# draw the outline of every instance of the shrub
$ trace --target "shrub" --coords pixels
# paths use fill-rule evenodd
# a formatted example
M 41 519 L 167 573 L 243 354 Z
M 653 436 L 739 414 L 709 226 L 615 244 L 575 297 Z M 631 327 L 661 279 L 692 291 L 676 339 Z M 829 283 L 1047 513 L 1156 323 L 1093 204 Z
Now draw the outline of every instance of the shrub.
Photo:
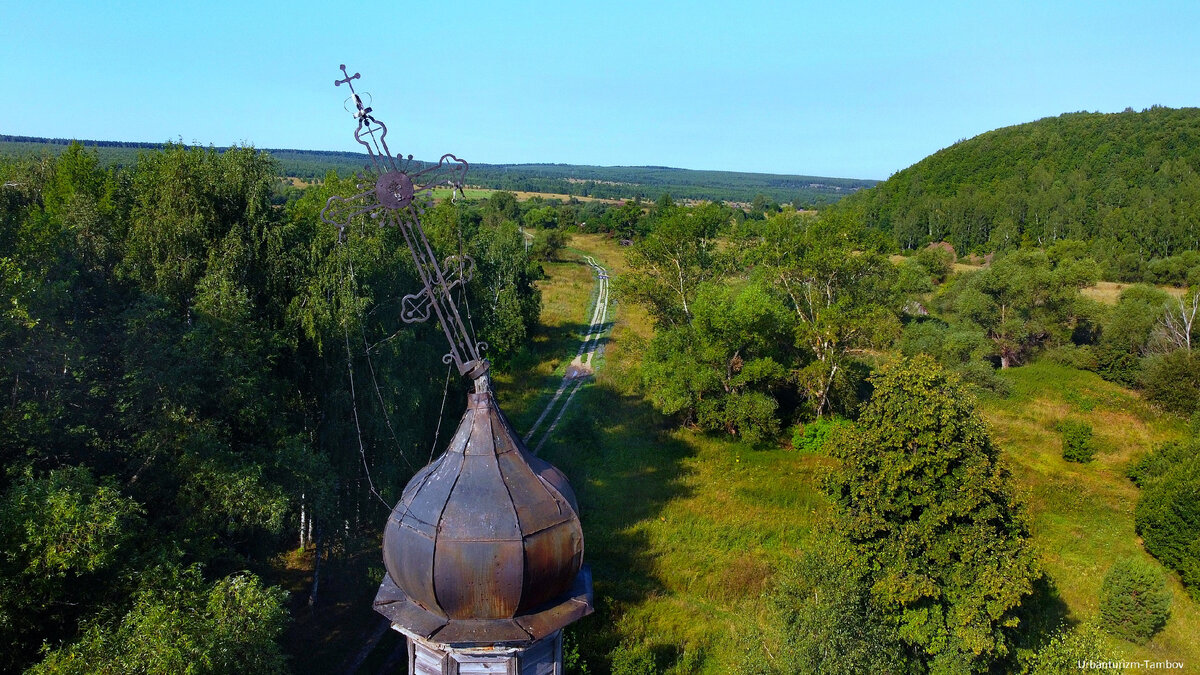
M 1174 467 L 1195 456 L 1200 455 L 1200 442 L 1193 441 L 1187 442 L 1171 441 L 1158 446 L 1151 452 L 1143 456 L 1127 470 L 1127 475 L 1138 487 L 1147 488 L 1152 484 L 1170 473 Z
M 1090 462 L 1094 458 L 1095 450 L 1092 438 L 1092 427 L 1087 423 L 1071 420 L 1062 420 L 1056 427 L 1062 436 L 1062 455 L 1065 460 L 1082 463 Z
M 1163 574 L 1152 565 L 1139 558 L 1132 557 L 1122 559 L 1113 565 L 1103 582 L 1100 598 L 1100 625 L 1111 634 L 1142 645 L 1164 626 L 1169 615 L 1171 595 L 1166 588 Z
M 818 419 L 810 423 L 796 426 L 792 438 L 793 447 L 801 452 L 814 454 L 821 453 L 822 449 L 831 433 L 848 424 L 846 420 L 836 417 L 827 417 Z
M 953 370 L 963 381 L 999 396 L 1007 396 L 1011 390 L 1009 381 L 999 376 L 993 366 L 986 361 L 978 360 L 957 365 Z
M 1101 347 L 1095 351 L 1096 356 L 1094 369 L 1103 379 L 1129 387 L 1135 387 L 1141 384 L 1142 372 L 1142 362 L 1140 358 L 1130 352 Z
M 1101 355 L 1090 345 L 1077 345 L 1067 344 L 1047 349 L 1044 354 L 1044 358 L 1057 364 L 1082 370 L 1098 371 Z
M 952 272 L 956 257 L 953 247 L 943 242 L 932 244 L 918 252 L 914 258 L 916 262 L 926 269 L 936 282 L 941 283 Z
M 1200 458 L 1190 453 L 1173 463 L 1145 459 L 1138 465 L 1143 469 L 1138 477 L 1147 483 L 1135 509 L 1135 527 L 1144 540 L 1145 548 L 1165 565 L 1180 572 L 1193 597 L 1200 597 Z
M 902 640 L 881 609 L 872 600 L 866 570 L 853 564 L 854 549 L 832 535 L 823 534 L 815 545 L 781 567 L 767 598 L 773 625 L 780 633 L 778 658 L 771 659 L 777 664 L 788 664 L 787 668 L 757 667 L 758 672 L 775 673 L 809 672 L 831 674 L 913 672 L 917 664 L 910 663 Z M 756 654 L 759 663 L 770 662 L 763 654 Z M 740 670 L 754 672 L 754 668 L 744 667 Z
M 1102 661 L 1111 660 L 1111 653 L 1106 649 L 1103 636 L 1094 624 L 1084 624 L 1071 629 L 1062 629 L 1057 633 L 1029 660 L 1027 671 L 1030 675 L 1064 675 L 1078 673 L 1080 669 L 1079 663 L 1083 661 Z
M 1148 360 L 1143 381 L 1147 399 L 1169 411 L 1184 415 L 1190 415 L 1200 410 L 1200 357 L 1181 350 Z

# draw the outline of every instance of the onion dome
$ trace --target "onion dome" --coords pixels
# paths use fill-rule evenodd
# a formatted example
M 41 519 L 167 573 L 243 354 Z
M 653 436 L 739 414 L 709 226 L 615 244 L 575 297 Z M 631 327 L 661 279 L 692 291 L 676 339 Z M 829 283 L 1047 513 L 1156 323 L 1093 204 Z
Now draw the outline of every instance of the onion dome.
M 575 497 L 564 475 L 550 464 L 531 455 L 488 392 L 470 394 L 467 409 L 445 453 L 415 475 L 390 516 L 384 532 L 383 553 L 387 573 L 374 606 L 405 633 L 445 644 L 525 644 L 544 637 L 592 611 L 591 574 L 583 566 L 583 537 Z

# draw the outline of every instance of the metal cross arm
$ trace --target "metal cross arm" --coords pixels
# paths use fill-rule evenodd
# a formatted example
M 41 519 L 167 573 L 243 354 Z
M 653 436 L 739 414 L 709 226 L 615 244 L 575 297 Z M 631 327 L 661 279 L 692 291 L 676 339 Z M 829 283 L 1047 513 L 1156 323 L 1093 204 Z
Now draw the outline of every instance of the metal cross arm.
M 435 187 L 444 186 L 460 193 L 469 163 L 451 154 L 443 155 L 436 165 L 425 166 L 412 160 L 412 156 L 396 158 L 392 156 L 385 141 L 387 127 L 370 115 L 372 110 L 364 105 L 352 82 L 359 74 L 349 75 L 342 64 L 344 79 L 335 81 L 335 85 L 348 84 L 357 110 L 354 115 L 358 122 L 354 138 L 368 149 L 377 177 L 366 175 L 358 186 L 361 192 L 350 197 L 331 196 L 321 212 L 322 220 L 339 228 L 342 236 L 354 217 L 365 216 L 377 220 L 380 225 L 394 225 L 401 230 L 424 288 L 403 298 L 400 318 L 407 323 L 423 321 L 435 316 L 449 343 L 450 350 L 443 360 L 447 363 L 453 362 L 461 374 L 475 381 L 485 389 L 489 364 L 481 355 L 487 344 L 475 340 L 466 327 L 451 294 L 452 290 L 470 280 L 474 264 L 468 256 L 451 256 L 440 266 L 419 219 L 434 202 L 433 191 Z

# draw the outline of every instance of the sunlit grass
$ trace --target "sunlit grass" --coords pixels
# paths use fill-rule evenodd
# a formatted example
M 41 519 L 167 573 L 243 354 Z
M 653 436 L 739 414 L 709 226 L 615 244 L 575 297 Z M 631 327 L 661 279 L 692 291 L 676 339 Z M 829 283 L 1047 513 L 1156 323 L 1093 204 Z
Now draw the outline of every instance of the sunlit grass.
M 1182 436 L 1187 426 L 1181 420 L 1161 414 L 1131 392 L 1090 373 L 1047 363 L 1041 363 L 1010 369 L 1003 376 L 1013 384 L 1011 397 L 981 400 L 983 412 L 1010 463 L 1028 504 L 1034 538 L 1044 564 L 1075 622 L 1096 619 L 1101 584 L 1114 559 L 1134 554 L 1152 560 L 1143 550 L 1134 530 L 1133 513 L 1139 490 L 1124 476 L 1127 466 L 1160 442 Z M 1174 596 L 1171 619 L 1163 631 L 1143 647 L 1113 639 L 1113 647 L 1134 660 L 1167 658 L 1200 665 L 1200 611 L 1173 574 L 1170 583 Z M 1061 437 L 1054 426 L 1067 417 L 1088 422 L 1093 428 L 1098 450 L 1095 461 L 1078 465 L 1061 459 Z
M 1116 305 L 1122 290 L 1134 284 L 1100 281 L 1093 286 L 1082 289 L 1081 293 L 1085 296 L 1105 304 Z M 1170 286 L 1159 286 L 1160 289 L 1175 297 L 1181 297 L 1187 289 Z

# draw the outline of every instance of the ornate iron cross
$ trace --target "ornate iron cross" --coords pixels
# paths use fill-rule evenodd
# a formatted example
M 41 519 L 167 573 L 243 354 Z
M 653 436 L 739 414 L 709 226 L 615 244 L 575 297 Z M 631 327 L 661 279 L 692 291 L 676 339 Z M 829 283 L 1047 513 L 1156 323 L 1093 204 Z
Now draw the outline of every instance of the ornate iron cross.
M 470 280 L 474 265 L 469 256 L 450 256 L 440 266 L 421 225 L 420 217 L 433 203 L 433 189 L 443 185 L 461 194 L 468 162 L 446 153 L 436 165 L 413 162 L 413 156 L 393 156 L 386 142 L 387 127 L 373 116 L 371 107 L 366 106 L 352 83 L 360 74 L 349 75 L 344 64 L 340 66 L 345 78 L 335 81 L 335 86 L 348 85 L 351 95 L 346 101 L 354 103 L 356 124 L 354 139 L 366 148 L 371 164 L 358 187 L 364 191 L 351 197 L 331 196 L 321 213 L 322 220 L 338 227 L 342 237 L 353 218 L 362 215 L 378 220 L 380 225 L 394 225 L 402 231 L 423 285 L 423 289 L 403 297 L 400 318 L 407 323 L 421 322 L 435 316 L 449 343 L 450 351 L 442 360 L 446 363 L 453 362 L 461 373 L 486 391 L 489 363 L 480 356 L 488 345 L 476 341 L 466 328 L 451 295 L 452 290 Z

